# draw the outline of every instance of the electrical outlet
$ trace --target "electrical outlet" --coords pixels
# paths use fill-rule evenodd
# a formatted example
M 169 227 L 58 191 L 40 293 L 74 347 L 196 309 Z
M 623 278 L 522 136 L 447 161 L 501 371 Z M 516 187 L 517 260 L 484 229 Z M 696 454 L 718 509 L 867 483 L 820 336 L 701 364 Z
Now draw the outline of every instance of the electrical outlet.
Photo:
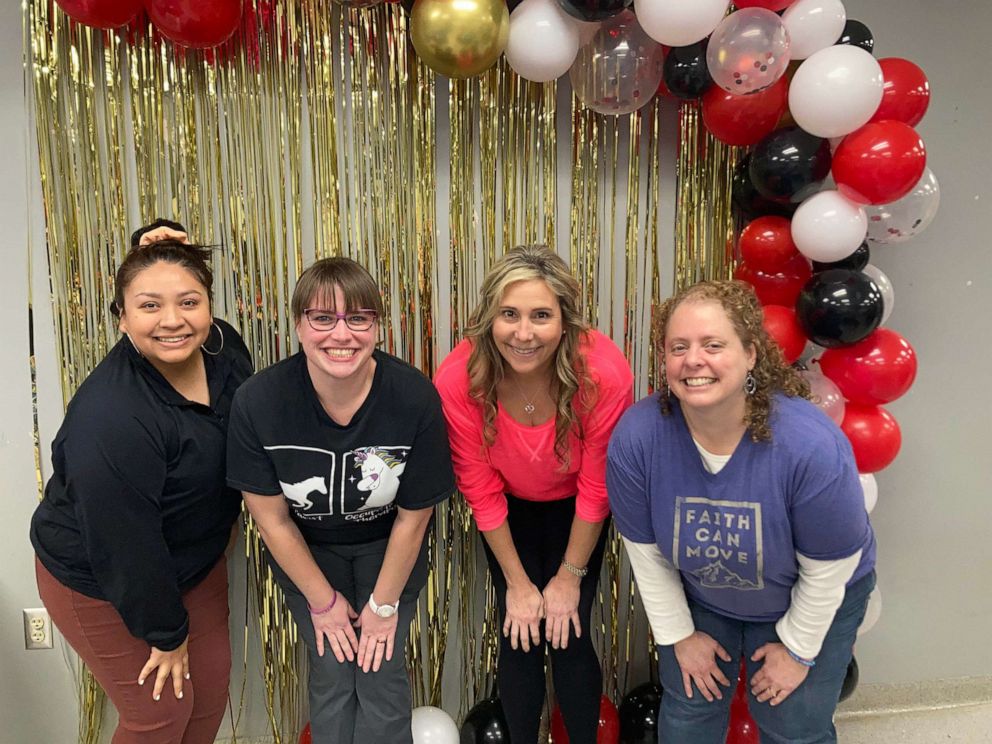
M 29 650 L 53 648 L 52 625 L 48 612 L 45 608 L 23 609 L 23 618 L 25 641 L 25 648 Z

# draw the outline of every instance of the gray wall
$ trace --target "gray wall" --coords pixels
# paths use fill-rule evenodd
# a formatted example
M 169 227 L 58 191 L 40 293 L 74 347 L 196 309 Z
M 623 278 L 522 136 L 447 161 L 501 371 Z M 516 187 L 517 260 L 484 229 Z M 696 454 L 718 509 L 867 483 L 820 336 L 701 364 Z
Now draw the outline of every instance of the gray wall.
M 881 620 L 857 645 L 863 683 L 908 682 L 989 674 L 992 657 L 986 631 L 992 612 L 992 558 L 986 531 L 992 520 L 992 449 L 987 438 L 991 394 L 988 389 L 990 336 L 987 320 L 992 262 L 986 223 L 992 195 L 986 187 L 992 167 L 992 147 L 987 123 L 992 117 L 988 38 L 992 30 L 992 4 L 984 0 L 847 0 L 848 16 L 865 22 L 876 34 L 876 56 L 909 57 L 927 71 L 933 90 L 931 110 L 918 128 L 928 147 L 929 163 L 942 184 L 941 211 L 926 233 L 907 244 L 874 250 L 873 260 L 894 282 L 897 308 L 888 324 L 912 341 L 920 357 L 920 373 L 912 391 L 890 407 L 902 426 L 904 439 L 901 457 L 878 477 L 880 496 L 873 518 L 879 541 L 879 583 L 885 600 Z M 0 517 L 0 629 L 0 744 L 31 741 L 73 742 L 76 728 L 75 693 L 63 650 L 24 652 L 19 609 L 38 605 L 26 528 L 36 500 L 28 360 L 28 235 L 33 236 L 43 448 L 47 457 L 61 406 L 47 304 L 40 204 L 34 151 L 29 149 L 21 64 L 20 4 L 0 5 L 0 140 L 6 143 L 5 176 L 0 183 L 0 201 L 4 206 L 4 271 L 0 281 L 0 469 L 4 499 Z M 256 684 L 249 688 L 248 719 L 240 733 L 260 737 L 266 731 Z M 243 599 L 235 598 L 234 617 L 242 616 Z M 670 181 L 663 192 L 674 193 Z

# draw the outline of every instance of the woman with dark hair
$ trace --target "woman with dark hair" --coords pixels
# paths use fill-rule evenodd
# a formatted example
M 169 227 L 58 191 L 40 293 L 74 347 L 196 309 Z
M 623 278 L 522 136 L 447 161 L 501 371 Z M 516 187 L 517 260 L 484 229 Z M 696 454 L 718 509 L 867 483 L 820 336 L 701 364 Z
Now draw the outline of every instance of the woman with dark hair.
M 448 498 L 454 486 L 444 420 L 436 391 L 420 372 L 402 360 L 376 349 L 383 309 L 379 290 L 369 272 L 349 258 L 321 259 L 303 273 L 294 291 L 291 308 L 302 351 L 259 373 L 237 393 L 232 412 L 228 456 L 228 484 L 240 490 L 267 549 L 270 564 L 308 651 L 311 732 L 315 744 L 412 743 L 410 686 L 405 661 L 405 645 L 418 596 L 428 576 L 427 532 L 435 505 Z
M 626 359 L 608 337 L 587 327 L 579 312 L 579 287 L 564 261 L 545 245 L 514 248 L 495 263 L 484 279 L 481 299 L 465 330 L 466 339 L 443 361 L 434 379 L 444 405 L 458 486 L 467 499 L 483 538 L 503 629 L 498 668 L 498 686 L 513 743 L 536 743 L 545 694 L 544 647 L 549 644 L 555 689 L 571 743 L 596 742 L 602 684 L 601 669 L 588 630 L 605 545 L 609 515 L 605 486 L 605 454 L 610 432 L 632 399 L 633 376 Z
M 662 304 L 654 322 L 663 369 L 660 392 L 639 402 L 623 416 L 610 442 L 607 472 L 610 506 L 627 550 L 659 652 L 663 688 L 658 741 L 715 744 L 725 740 L 731 696 L 721 689 L 736 679 L 740 658 L 745 656 L 751 694 L 750 711 L 765 742 L 836 742 L 832 720 L 857 633 L 874 581 L 875 543 L 850 445 L 836 425 L 808 400 L 809 388 L 763 329 L 761 308 L 750 286 L 739 281 L 710 281 L 683 290 Z
M 57 627 L 91 670 L 118 710 L 120 720 L 113 743 L 205 744 L 214 741 L 227 704 L 231 654 L 228 630 L 228 590 L 225 554 L 240 507 L 238 494 L 225 485 L 226 421 L 235 389 L 252 373 L 249 352 L 234 329 L 211 315 L 212 274 L 207 264 L 209 249 L 187 244 L 180 225 L 156 223 L 135 233 L 132 247 L 116 272 L 114 308 L 123 337 L 76 391 L 53 445 L 53 473 L 30 527 L 40 595 Z

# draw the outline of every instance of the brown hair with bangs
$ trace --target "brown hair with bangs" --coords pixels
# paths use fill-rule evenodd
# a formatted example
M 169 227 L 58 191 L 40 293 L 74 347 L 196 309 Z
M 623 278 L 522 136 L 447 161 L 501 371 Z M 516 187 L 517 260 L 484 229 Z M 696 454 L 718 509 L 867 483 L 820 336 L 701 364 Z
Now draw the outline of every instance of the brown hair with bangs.
M 383 315 L 383 305 L 380 291 L 374 279 L 362 265 L 349 258 L 343 257 L 332 257 L 318 260 L 301 274 L 295 287 L 291 301 L 291 306 L 294 322 L 299 323 L 305 310 L 312 308 L 311 303 L 317 302 L 327 305 L 319 309 L 339 311 L 366 309 L 375 311 L 380 322 Z M 334 289 L 340 286 L 347 308 L 334 308 Z

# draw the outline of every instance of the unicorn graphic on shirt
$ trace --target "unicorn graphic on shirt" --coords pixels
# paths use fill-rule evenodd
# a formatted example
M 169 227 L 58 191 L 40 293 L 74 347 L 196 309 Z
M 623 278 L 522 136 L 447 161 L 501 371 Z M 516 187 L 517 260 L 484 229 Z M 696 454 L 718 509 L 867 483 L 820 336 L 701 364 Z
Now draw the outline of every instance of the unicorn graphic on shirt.
M 314 503 L 309 497 L 311 493 L 316 492 L 325 495 L 329 492 L 324 478 L 320 476 L 313 476 L 296 483 L 287 483 L 279 481 L 284 495 L 297 509 L 309 509 L 313 507 Z
M 391 504 L 394 500 L 400 484 L 400 478 L 406 465 L 389 452 L 373 447 L 362 447 L 353 451 L 355 462 L 361 469 L 361 479 L 356 485 L 357 490 L 369 493 L 359 510 L 381 507 Z

